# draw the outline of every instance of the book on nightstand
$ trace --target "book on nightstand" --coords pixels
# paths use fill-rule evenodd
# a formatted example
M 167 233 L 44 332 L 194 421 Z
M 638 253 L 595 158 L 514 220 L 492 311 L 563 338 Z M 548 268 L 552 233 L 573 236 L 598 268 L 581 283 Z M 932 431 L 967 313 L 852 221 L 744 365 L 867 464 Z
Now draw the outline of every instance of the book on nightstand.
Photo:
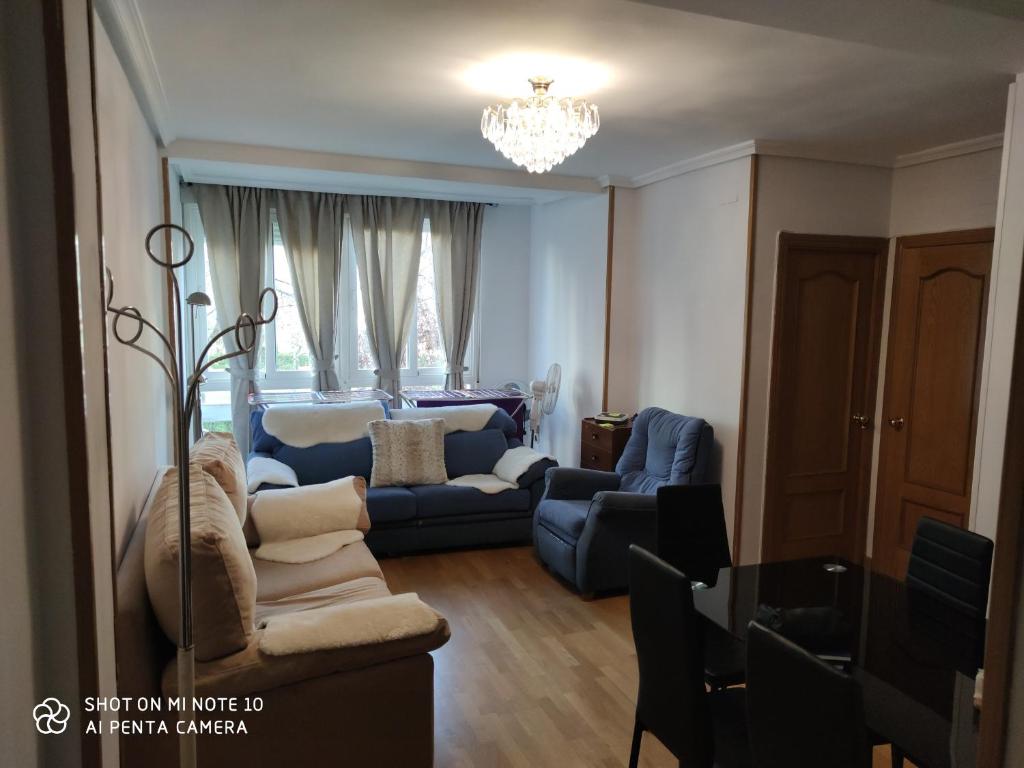
M 618 412 L 601 412 L 594 417 L 594 421 L 600 424 L 609 424 L 616 425 L 625 424 L 630 421 L 630 417 L 624 413 Z

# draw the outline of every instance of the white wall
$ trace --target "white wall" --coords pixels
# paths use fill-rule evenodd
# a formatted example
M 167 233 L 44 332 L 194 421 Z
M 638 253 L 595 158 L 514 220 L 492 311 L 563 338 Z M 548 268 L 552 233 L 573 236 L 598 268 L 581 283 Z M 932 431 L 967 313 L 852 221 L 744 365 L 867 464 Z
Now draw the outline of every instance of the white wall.
M 553 455 L 564 466 L 579 466 L 580 419 L 600 411 L 602 390 L 605 309 L 604 294 L 607 233 L 607 199 L 601 195 L 570 198 L 536 207 L 532 211 L 530 264 L 529 355 L 528 378 L 543 378 L 551 363 L 558 362 L 562 367 L 561 391 L 556 410 L 543 424 L 540 448 Z
M 159 327 L 166 328 L 165 272 L 149 261 L 144 250 L 144 239 L 149 229 L 162 221 L 162 184 L 157 146 L 101 22 L 96 20 L 96 86 L 105 258 L 115 280 L 114 302 L 119 306 L 132 304 Z M 118 562 L 149 491 L 157 467 L 170 461 L 171 443 L 168 386 L 156 364 L 136 351 L 117 343 L 108 329 L 110 414 L 115 557 Z M 162 238 L 156 237 L 154 247 L 160 247 Z M 155 339 L 147 332 L 151 345 Z
M 763 513 L 771 353 L 779 233 L 783 231 L 836 235 L 888 236 L 891 171 L 881 168 L 766 156 L 759 159 L 755 240 L 754 245 L 754 284 L 751 311 L 751 346 L 748 373 L 748 400 L 740 561 L 746 563 L 759 561 Z
M 478 311 L 475 330 L 478 343 L 478 380 L 484 387 L 495 386 L 511 381 L 528 381 L 538 374 L 530 371 L 529 346 L 530 245 L 531 211 L 529 206 L 499 205 L 485 209 L 481 248 L 480 282 L 478 292 Z
M 609 408 L 632 413 L 650 405 L 706 419 L 716 431 L 716 473 L 720 473 L 727 520 L 732 529 L 740 398 L 740 377 L 744 348 L 743 318 L 745 298 L 750 166 L 749 157 L 686 173 L 633 191 L 617 191 L 613 272 Z

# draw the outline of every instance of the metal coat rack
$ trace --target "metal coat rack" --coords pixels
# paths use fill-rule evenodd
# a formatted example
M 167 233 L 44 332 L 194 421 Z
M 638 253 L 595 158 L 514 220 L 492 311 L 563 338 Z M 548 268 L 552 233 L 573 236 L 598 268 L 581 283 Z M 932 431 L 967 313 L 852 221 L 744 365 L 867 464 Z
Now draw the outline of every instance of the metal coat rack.
M 179 714 L 179 721 L 191 723 L 195 681 L 192 603 L 189 446 L 188 441 L 190 422 L 199 397 L 199 386 L 204 373 L 218 363 L 252 352 L 256 345 L 258 328 L 274 321 L 278 307 L 277 293 L 269 287 L 262 290 L 259 296 L 259 315 L 256 319 L 243 311 L 234 323 L 211 337 L 193 363 L 190 376 L 185 363 L 182 321 L 181 292 L 175 270 L 188 264 L 194 253 L 194 240 L 183 227 L 173 224 L 162 224 L 151 228 L 145 239 L 145 248 L 148 258 L 167 273 L 172 289 L 174 311 L 170 324 L 176 344 L 134 306 L 113 307 L 114 282 L 111 270 L 106 269 L 106 311 L 114 315 L 112 331 L 117 341 L 142 353 L 156 362 L 170 384 L 175 404 L 174 425 L 175 453 L 179 490 L 179 591 L 180 619 L 177 658 L 178 694 L 187 704 Z M 154 234 L 180 232 L 187 246 L 184 258 L 176 262 L 169 251 L 165 261 L 154 254 L 151 245 Z M 189 727 L 179 728 L 179 765 L 183 768 L 193 768 L 196 764 L 196 738 Z M 233 332 L 236 349 L 206 360 L 216 343 Z M 139 342 L 148 328 L 160 342 L 156 353 Z M 273 298 L 272 311 L 265 317 L 263 310 L 267 295 Z M 122 321 L 136 324 L 131 334 L 125 333 L 120 326 Z

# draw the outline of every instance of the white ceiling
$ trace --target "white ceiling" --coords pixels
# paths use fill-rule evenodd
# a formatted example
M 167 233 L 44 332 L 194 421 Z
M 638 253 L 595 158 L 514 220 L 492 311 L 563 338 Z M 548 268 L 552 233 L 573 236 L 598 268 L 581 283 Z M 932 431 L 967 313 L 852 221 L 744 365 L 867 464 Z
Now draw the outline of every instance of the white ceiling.
M 575 60 L 597 72 L 590 87 L 585 66 L 579 93 L 600 105 L 601 132 L 556 171 L 567 175 L 632 177 L 751 138 L 777 141 L 883 163 L 898 155 L 1001 131 L 1011 67 L 1024 63 L 1024 22 L 963 9 L 969 0 L 940 4 L 925 0 L 907 0 L 902 6 L 918 8 L 921 18 L 903 16 L 907 45 L 887 27 L 849 25 L 847 14 L 822 12 L 822 8 L 859 5 L 837 0 L 785 0 L 786 14 L 763 18 L 763 0 L 666 0 L 649 3 L 620 0 L 435 0 L 287 0 L 107 0 L 141 20 L 142 42 L 131 55 L 151 58 L 161 133 L 170 137 L 495 168 L 514 167 L 479 136 L 479 114 L 484 105 L 510 96 L 502 78 L 473 77 L 480 67 L 503 57 Z M 580 77 L 579 66 L 547 63 L 544 73 L 555 78 Z M 728 19 L 687 12 L 677 7 L 728 15 Z M 524 78 L 535 73 L 525 64 L 513 79 Z M 888 0 L 865 0 L 871 6 L 894 5 Z M 957 46 L 942 43 L 955 33 Z

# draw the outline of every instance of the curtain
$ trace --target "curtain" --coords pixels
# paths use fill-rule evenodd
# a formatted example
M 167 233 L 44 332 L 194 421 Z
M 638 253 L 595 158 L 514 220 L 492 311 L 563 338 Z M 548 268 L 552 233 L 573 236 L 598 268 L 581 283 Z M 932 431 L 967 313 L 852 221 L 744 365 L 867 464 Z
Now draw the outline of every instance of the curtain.
M 266 259 L 270 238 L 270 191 L 261 189 L 210 185 L 195 185 L 195 193 L 204 229 L 219 330 L 233 326 L 241 313 L 246 312 L 255 319 L 260 315 L 259 296 L 264 282 Z M 250 451 L 250 440 L 248 395 L 255 390 L 255 378 L 260 328 L 256 328 L 256 346 L 252 352 L 233 358 L 228 362 L 231 381 L 231 406 L 233 433 L 243 456 Z M 238 350 L 233 333 L 229 333 L 223 338 L 227 352 Z
M 465 358 L 472 325 L 478 279 L 482 228 L 485 206 L 478 203 L 433 201 L 428 205 L 435 278 L 435 287 L 440 334 L 448 363 L 445 389 L 460 389 L 464 386 Z
M 314 360 L 313 389 L 320 391 L 338 389 L 339 381 L 335 365 L 336 333 L 340 280 L 342 272 L 342 238 L 344 218 L 344 197 L 340 195 L 297 191 L 275 191 L 273 199 L 285 251 L 293 276 L 297 307 L 307 344 Z
M 424 201 L 415 199 L 366 196 L 350 196 L 349 212 L 366 325 L 371 349 L 377 361 L 378 386 L 392 395 L 394 406 L 399 407 L 400 370 L 414 305 L 425 210 Z

